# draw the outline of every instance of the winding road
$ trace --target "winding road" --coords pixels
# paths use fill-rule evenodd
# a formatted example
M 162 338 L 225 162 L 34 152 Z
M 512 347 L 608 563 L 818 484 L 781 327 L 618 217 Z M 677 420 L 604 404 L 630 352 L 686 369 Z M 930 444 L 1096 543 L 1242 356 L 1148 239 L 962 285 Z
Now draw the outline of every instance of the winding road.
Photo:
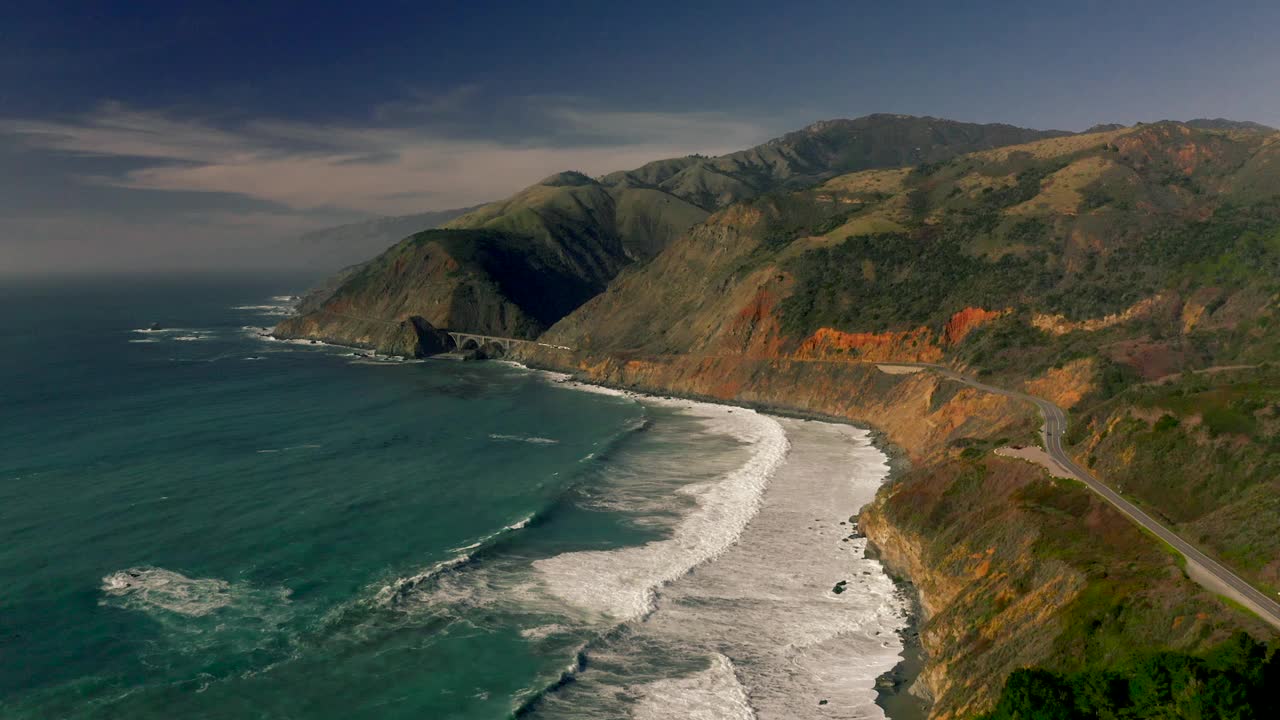
M 1011 397 L 1032 403 L 1038 407 L 1045 421 L 1041 431 L 1045 451 L 1075 478 L 1100 495 L 1119 511 L 1186 557 L 1188 576 L 1212 591 L 1225 595 L 1247 607 L 1273 626 L 1280 629 L 1280 603 L 1270 597 L 1195 547 L 1093 476 L 1073 460 L 1063 449 L 1061 439 L 1067 428 L 1067 417 L 1062 409 L 1043 398 L 986 384 L 941 365 L 926 363 L 875 363 L 880 366 L 921 368 L 937 372 L 945 377 L 981 390 Z

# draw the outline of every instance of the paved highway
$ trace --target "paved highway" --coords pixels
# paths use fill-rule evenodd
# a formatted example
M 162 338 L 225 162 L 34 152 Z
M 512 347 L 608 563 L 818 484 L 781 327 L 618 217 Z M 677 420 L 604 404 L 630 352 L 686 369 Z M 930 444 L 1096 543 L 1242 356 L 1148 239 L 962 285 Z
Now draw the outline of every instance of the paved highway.
M 1045 450 L 1078 480 L 1100 495 L 1122 513 L 1181 553 L 1190 563 L 1197 566 L 1222 587 L 1214 587 L 1202 582 L 1215 591 L 1227 594 L 1246 605 L 1273 626 L 1280 628 L 1280 604 L 1199 550 L 1097 479 L 1079 465 L 1063 450 L 1061 437 L 1068 427 L 1065 411 L 1043 398 L 986 384 L 944 366 L 927 363 L 878 363 L 876 365 L 926 368 L 954 380 L 982 390 L 1016 398 L 1036 404 L 1045 420 L 1041 430 Z

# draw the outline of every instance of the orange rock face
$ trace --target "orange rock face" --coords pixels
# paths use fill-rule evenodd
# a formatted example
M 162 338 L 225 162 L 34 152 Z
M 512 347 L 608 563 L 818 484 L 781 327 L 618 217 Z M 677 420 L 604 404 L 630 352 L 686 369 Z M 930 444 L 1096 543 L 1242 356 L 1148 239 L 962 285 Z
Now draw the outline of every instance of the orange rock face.
M 760 287 L 748 303 L 737 312 L 728 325 L 727 331 L 720 338 L 719 346 L 722 351 L 738 353 L 754 358 L 776 358 L 785 356 L 783 349 L 785 340 L 780 331 L 775 310 L 777 302 L 776 294 L 766 287 Z
M 1095 358 L 1083 358 L 1067 363 L 1062 368 L 1051 368 L 1041 376 L 1026 383 L 1026 388 L 1029 393 L 1046 398 L 1063 408 L 1070 408 L 1077 404 L 1081 399 L 1095 388 L 1095 379 L 1097 372 L 1097 363 Z
M 1008 310 L 988 310 L 977 307 L 967 307 L 952 316 L 944 328 L 943 337 L 945 344 L 954 345 L 960 343 L 973 330 L 980 326 L 1000 317 L 1005 314 Z
M 830 328 L 821 328 L 803 342 L 795 355 L 796 359 L 811 360 L 829 360 L 852 359 L 870 361 L 936 362 L 943 357 L 942 349 L 934 342 L 932 331 L 922 327 L 912 331 L 875 333 L 848 333 Z

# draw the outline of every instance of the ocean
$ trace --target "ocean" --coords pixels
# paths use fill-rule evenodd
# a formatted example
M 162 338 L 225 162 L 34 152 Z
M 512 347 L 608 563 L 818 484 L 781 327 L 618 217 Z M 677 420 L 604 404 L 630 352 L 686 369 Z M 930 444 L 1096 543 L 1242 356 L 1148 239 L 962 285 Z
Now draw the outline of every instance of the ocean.
M 369 358 L 345 348 L 264 339 L 263 330 L 285 315 L 309 278 L 260 276 L 125 277 L 12 282 L 0 287 L 0 712 L 3 718 L 880 718 L 874 680 L 900 662 L 907 606 L 850 522 L 888 474 L 886 459 L 863 429 L 676 399 L 650 398 L 576 384 L 559 375 L 498 363 Z

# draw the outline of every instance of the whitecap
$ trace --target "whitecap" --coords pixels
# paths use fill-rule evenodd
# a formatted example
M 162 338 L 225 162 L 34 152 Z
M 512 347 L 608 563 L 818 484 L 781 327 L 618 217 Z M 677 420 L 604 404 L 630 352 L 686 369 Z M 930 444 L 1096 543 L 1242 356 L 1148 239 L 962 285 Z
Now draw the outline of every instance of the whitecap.
M 262 316 L 280 316 L 282 317 L 292 315 L 294 311 L 291 304 L 252 304 L 232 306 L 231 310 L 249 311 Z
M 495 440 L 504 441 L 521 442 L 533 444 L 558 444 L 559 440 L 535 436 L 491 433 L 489 437 Z
M 133 329 L 129 332 L 143 334 L 153 334 L 188 333 L 195 332 L 197 331 L 187 328 L 136 328 L 138 329 Z
M 521 637 L 532 640 L 542 640 L 554 635 L 575 631 L 574 627 L 562 624 L 555 623 L 522 629 L 520 632 Z
M 454 556 L 436 563 L 429 568 L 413 575 L 396 579 L 378 589 L 374 594 L 372 601 L 374 605 L 385 607 L 394 607 L 400 605 L 401 601 L 418 591 L 421 587 L 437 579 L 450 570 L 465 564 L 470 561 L 476 551 L 505 534 L 526 528 L 533 521 L 534 515 L 530 515 L 518 521 L 486 535 L 466 546 L 453 549 Z

